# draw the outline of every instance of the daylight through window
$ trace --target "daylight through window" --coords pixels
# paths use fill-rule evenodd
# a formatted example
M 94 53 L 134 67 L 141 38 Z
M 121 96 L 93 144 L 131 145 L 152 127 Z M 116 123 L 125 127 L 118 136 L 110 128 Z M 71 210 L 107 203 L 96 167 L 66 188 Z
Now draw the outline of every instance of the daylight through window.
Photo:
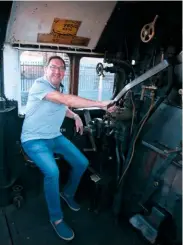
M 113 93 L 114 79 L 114 74 L 109 73 L 105 73 L 105 77 L 102 78 L 97 75 L 96 71 L 96 67 L 99 62 L 103 63 L 103 58 L 87 58 L 85 57 L 81 59 L 80 63 L 79 78 L 78 95 L 85 98 L 89 99 L 98 100 L 107 100 L 111 99 Z M 103 64 L 104 66 L 107 64 Z M 107 66 L 109 66 L 108 63 Z
M 51 55 L 58 55 L 64 59 L 66 63 L 66 70 L 64 78 L 62 82 L 64 86 L 65 90 L 64 89 L 65 93 L 68 93 L 69 89 L 70 73 L 70 61 L 68 55 L 64 53 L 45 52 L 27 51 L 22 52 L 22 53 L 20 57 L 21 75 L 21 107 L 25 107 L 27 102 L 29 89 L 30 89 L 35 80 L 36 79 L 44 75 L 44 65 Z

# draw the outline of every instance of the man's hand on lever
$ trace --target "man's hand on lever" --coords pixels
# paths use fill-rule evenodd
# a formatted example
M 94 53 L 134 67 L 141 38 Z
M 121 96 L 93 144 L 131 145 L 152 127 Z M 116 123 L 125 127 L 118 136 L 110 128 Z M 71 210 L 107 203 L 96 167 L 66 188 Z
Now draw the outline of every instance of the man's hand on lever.
M 100 102 L 101 104 L 100 108 L 106 111 L 109 111 L 107 110 L 113 106 L 109 106 L 113 104 L 111 103 L 114 102 L 110 100 L 108 101 L 102 101 Z
M 109 113 L 115 112 L 117 109 L 117 107 L 115 103 L 111 100 L 112 101 L 104 101 L 102 102 L 106 105 L 101 109 L 103 109 Z
M 112 113 L 116 111 L 118 107 L 115 105 L 112 106 L 107 109 L 108 114 L 109 113 Z

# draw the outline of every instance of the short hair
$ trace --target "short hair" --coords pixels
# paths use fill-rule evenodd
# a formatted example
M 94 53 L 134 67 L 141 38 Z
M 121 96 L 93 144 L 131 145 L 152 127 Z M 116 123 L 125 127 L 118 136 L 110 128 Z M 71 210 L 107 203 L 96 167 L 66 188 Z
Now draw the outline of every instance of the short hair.
M 46 62 L 46 66 L 48 66 L 51 61 L 51 60 L 55 59 L 59 59 L 61 62 L 62 60 L 62 62 L 64 65 L 64 69 L 66 69 L 66 64 L 64 60 L 64 59 L 59 56 L 56 55 L 54 56 L 49 57 L 48 61 Z

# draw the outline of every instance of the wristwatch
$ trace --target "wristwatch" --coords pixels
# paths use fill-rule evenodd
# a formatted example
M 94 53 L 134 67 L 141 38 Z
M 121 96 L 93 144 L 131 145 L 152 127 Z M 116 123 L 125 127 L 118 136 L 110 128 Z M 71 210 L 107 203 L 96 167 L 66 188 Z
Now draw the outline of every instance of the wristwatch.
M 76 114 L 74 114 L 73 119 L 76 120 L 76 118 L 80 117 Z

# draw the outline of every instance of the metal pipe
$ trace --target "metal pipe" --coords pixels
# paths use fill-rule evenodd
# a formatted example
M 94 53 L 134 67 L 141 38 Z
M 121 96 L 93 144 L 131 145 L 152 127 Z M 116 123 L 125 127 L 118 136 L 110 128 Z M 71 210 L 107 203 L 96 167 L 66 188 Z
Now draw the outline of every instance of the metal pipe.
M 99 86 L 98 97 L 98 101 L 102 101 L 102 96 L 103 82 L 103 75 L 101 75 L 99 79 Z
M 4 78 L 3 80 L 4 76 L 4 71 L 3 67 L 4 69 L 3 62 L 3 49 L 0 49 L 0 64 L 1 62 L 0 71 L 0 99 L 1 97 L 4 98 L 4 80 L 3 82 Z
M 116 173 L 116 182 L 118 183 L 120 176 L 120 168 L 121 162 L 119 150 L 119 144 L 117 138 L 116 140 L 116 150 L 115 148 L 116 152 L 116 161 L 117 159 L 116 163 L 117 161 L 117 165 L 116 168 L 117 166 Z

